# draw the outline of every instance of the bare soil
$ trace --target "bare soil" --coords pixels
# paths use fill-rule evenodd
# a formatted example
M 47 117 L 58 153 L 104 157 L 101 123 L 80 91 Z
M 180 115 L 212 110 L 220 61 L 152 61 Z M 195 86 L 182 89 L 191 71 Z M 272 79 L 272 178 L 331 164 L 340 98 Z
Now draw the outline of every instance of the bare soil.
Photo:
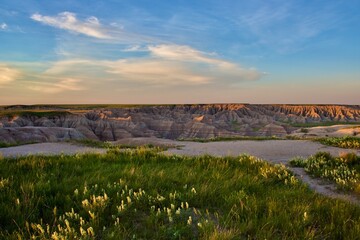
M 69 155 L 81 153 L 104 153 L 107 151 L 104 149 L 94 148 L 82 146 L 77 145 L 68 143 L 61 143 L 57 142 L 55 143 L 40 143 L 24 145 L 5 148 L 0 148 L 0 154 L 4 157 L 14 157 L 32 155 L 55 155 L 62 154 Z

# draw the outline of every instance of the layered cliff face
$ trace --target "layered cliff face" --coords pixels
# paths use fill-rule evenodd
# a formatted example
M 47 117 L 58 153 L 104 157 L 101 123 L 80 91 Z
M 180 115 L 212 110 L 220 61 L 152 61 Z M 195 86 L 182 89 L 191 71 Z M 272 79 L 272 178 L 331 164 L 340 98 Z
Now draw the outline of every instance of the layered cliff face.
M 8 107 L 0 109 L 3 113 L 0 119 L 0 141 L 5 141 L 11 143 L 29 141 L 50 141 L 86 138 L 107 141 L 115 141 L 123 138 L 140 137 L 156 137 L 174 139 L 205 138 L 228 136 L 284 136 L 298 129 L 293 124 L 306 123 L 335 122 L 360 122 L 360 105 L 262 105 L 240 104 L 211 104 L 207 105 L 177 105 L 155 106 L 119 107 L 96 108 L 88 111 L 86 105 L 82 108 L 65 108 L 42 106 L 27 107 L 25 113 L 21 107 Z

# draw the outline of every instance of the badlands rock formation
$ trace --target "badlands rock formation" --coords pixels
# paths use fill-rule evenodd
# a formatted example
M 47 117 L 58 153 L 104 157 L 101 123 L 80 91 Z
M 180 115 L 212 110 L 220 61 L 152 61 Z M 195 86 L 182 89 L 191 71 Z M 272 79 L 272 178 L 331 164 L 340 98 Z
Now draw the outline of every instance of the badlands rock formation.
M 206 104 L 204 105 L 179 105 L 116 107 L 111 105 L 104 108 L 93 108 L 89 106 L 78 107 L 52 106 L 14 106 L 0 107 L 1 112 L 0 119 L 0 142 L 14 143 L 19 142 L 42 142 L 84 138 L 105 141 L 114 141 L 125 138 L 142 137 L 155 137 L 173 139 L 179 139 L 246 136 L 285 136 L 299 129 L 294 124 L 304 123 L 337 122 L 341 123 L 350 122 L 360 122 L 360 105 L 267 105 L 245 104 Z

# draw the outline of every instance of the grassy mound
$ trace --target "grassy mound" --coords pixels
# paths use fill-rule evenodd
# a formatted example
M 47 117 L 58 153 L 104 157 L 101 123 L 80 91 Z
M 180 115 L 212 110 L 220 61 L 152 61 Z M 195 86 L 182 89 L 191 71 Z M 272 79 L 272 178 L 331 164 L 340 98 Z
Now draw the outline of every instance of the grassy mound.
M 156 151 L 141 148 L 124 152 L 114 149 L 103 155 L 94 154 L 67 156 L 31 156 L 15 159 L 0 159 L 0 238 L 11 239 L 157 239 L 243 239 L 247 238 L 266 239 L 352 239 L 358 238 L 360 231 L 360 208 L 345 202 L 326 198 L 314 193 L 301 183 L 282 165 L 273 165 L 251 156 L 245 156 L 220 158 L 207 156 L 197 157 L 163 156 Z

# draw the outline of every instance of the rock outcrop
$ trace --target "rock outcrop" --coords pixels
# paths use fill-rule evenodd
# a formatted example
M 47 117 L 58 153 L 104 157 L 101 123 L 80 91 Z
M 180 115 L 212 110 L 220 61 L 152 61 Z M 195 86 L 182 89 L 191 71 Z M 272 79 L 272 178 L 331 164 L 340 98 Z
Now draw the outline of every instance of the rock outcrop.
M 171 139 L 206 138 L 232 136 L 284 136 L 298 129 L 295 124 L 306 123 L 333 122 L 360 122 L 360 105 L 270 105 L 248 104 L 206 104 L 204 105 L 174 105 L 152 106 L 116 107 L 109 106 L 105 108 L 99 108 L 89 109 L 85 106 L 81 108 L 69 108 L 57 106 L 9 106 L 0 108 L 3 113 L 0 119 L 0 141 L 10 142 L 39 141 L 55 141 L 67 139 L 79 139 L 83 138 L 107 141 L 115 141 L 120 139 L 138 137 L 155 137 Z
M 23 143 L 46 142 L 52 142 L 68 140 L 75 140 L 84 139 L 85 137 L 84 135 L 75 129 L 70 128 L 52 127 L 14 127 L 10 128 L 0 128 L 0 142 L 3 142 L 11 144 Z

